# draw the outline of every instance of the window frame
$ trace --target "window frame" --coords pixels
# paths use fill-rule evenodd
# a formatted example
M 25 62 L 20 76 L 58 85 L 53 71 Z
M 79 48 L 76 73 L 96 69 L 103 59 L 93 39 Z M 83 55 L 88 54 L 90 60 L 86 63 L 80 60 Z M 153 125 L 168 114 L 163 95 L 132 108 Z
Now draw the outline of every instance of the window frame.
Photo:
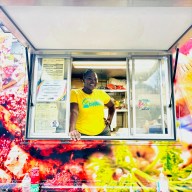
M 31 61 L 31 80 L 32 82 L 30 87 L 28 88 L 31 89 L 31 95 L 28 95 L 28 112 L 27 117 L 26 130 L 25 135 L 26 139 L 38 139 L 42 140 L 46 139 L 50 140 L 59 139 L 69 139 L 68 135 L 69 129 L 69 113 L 68 113 L 70 106 L 70 89 L 71 85 L 70 84 L 71 80 L 70 71 L 71 71 L 70 67 L 71 59 L 69 56 L 63 55 L 36 55 L 36 57 L 32 60 Z M 66 112 L 65 131 L 64 133 L 60 133 L 50 134 L 49 136 L 45 134 L 36 134 L 34 133 L 35 125 L 34 127 L 35 115 L 35 108 L 37 101 L 36 102 L 37 90 L 37 75 L 38 71 L 37 69 L 41 59 L 64 59 L 64 70 L 67 70 L 67 81 L 66 98 Z M 65 65 L 66 59 L 68 59 L 67 63 Z M 67 65 L 67 69 L 66 68 Z
M 167 96 L 166 97 L 166 102 L 172 101 L 171 102 L 172 104 L 170 108 L 167 102 L 167 104 L 166 104 L 169 116 L 170 117 L 171 115 L 171 120 L 169 121 L 168 134 L 165 134 L 165 130 L 164 123 L 163 126 L 163 132 L 164 134 L 141 134 L 131 135 L 131 131 L 130 126 L 131 128 L 130 121 L 131 117 L 129 116 L 131 115 L 130 111 L 130 100 L 127 102 L 129 103 L 128 108 L 128 117 L 129 133 L 128 135 L 129 139 L 140 140 L 176 140 L 176 128 L 175 115 L 174 96 L 173 92 L 174 93 L 172 77 L 173 76 L 172 63 L 171 57 L 167 56 L 168 57 L 162 56 L 163 57 L 159 56 L 136 56 L 131 58 L 135 67 L 134 60 L 139 59 L 158 59 L 159 61 L 160 69 L 162 69 L 162 64 L 161 61 L 162 59 L 167 60 L 167 66 L 166 75 L 168 82 L 168 92 L 166 92 Z M 128 83 L 129 96 L 131 99 L 130 82 L 130 81 L 126 83 Z M 128 73 L 130 73 L 129 70 L 129 65 L 128 68 Z M 134 91 L 132 91 L 132 92 L 134 96 Z M 162 116 L 162 122 L 163 120 L 163 114 Z M 162 94 L 161 96 L 161 101 L 162 99 Z M 162 70 L 160 71 L 162 74 Z M 160 78 L 162 77 L 160 74 Z M 130 75 L 127 76 L 130 77 Z M 162 115 L 162 110 L 161 113 Z M 133 115 L 135 114 L 134 112 Z
M 172 73 L 173 75 L 171 56 L 133 56 L 131 57 L 121 57 L 126 59 L 126 73 L 127 87 L 126 94 L 127 92 L 128 116 L 128 128 L 127 126 L 128 135 L 124 136 L 82 136 L 81 139 L 84 140 L 176 140 L 176 129 L 175 114 L 174 97 L 173 90 Z M 32 76 L 31 80 L 32 82 L 31 87 L 33 94 L 28 100 L 28 111 L 26 129 L 26 136 L 25 134 L 26 139 L 46 139 L 53 140 L 57 139 L 64 140 L 70 140 L 69 134 L 70 108 L 70 93 L 71 87 L 72 65 L 72 57 L 68 55 L 37 55 L 35 59 L 31 62 L 32 64 Z M 172 105 L 170 110 L 172 115 L 171 123 L 171 127 L 168 134 L 141 134 L 131 135 L 130 113 L 131 105 L 130 100 L 131 96 L 130 87 L 130 69 L 129 65 L 131 60 L 142 59 L 147 59 L 163 59 L 161 58 L 167 59 L 167 70 L 166 72 L 168 77 L 169 85 L 168 83 L 169 88 L 167 98 L 168 100 L 171 99 Z M 39 136 L 31 133 L 31 131 L 33 124 L 31 123 L 34 118 L 34 103 L 35 105 L 34 99 L 36 96 L 36 89 L 37 85 L 35 85 L 35 76 L 37 72 L 37 64 L 38 60 L 44 58 L 57 58 L 70 59 L 67 68 L 67 91 L 66 96 L 67 94 L 66 105 L 66 121 L 65 134 L 49 135 L 51 136 L 43 135 Z

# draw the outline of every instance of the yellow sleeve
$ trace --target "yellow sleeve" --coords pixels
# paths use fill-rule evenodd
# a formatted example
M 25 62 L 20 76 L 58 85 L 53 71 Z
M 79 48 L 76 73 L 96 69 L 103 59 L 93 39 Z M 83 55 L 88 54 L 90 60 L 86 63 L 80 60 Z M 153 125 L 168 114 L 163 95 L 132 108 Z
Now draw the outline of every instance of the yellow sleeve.
M 103 92 L 104 104 L 107 104 L 110 100 L 111 98 L 106 92 L 102 91 Z
M 78 103 L 78 100 L 76 91 L 72 89 L 71 91 L 70 98 L 70 103 Z

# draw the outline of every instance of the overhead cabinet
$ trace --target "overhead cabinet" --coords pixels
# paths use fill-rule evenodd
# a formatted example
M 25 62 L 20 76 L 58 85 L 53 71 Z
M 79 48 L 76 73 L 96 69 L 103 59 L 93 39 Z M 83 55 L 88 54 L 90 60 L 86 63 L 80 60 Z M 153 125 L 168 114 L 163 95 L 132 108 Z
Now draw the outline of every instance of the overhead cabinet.
M 64 139 L 69 139 L 70 97 L 70 89 L 82 88 L 82 73 L 88 68 L 94 69 L 97 74 L 99 79 L 98 88 L 106 92 L 110 95 L 114 102 L 116 110 L 111 127 L 111 136 L 100 137 L 96 136 L 83 136 L 82 139 L 109 139 L 160 140 L 171 140 L 175 139 L 175 118 L 173 90 L 171 57 L 167 56 L 145 56 L 117 58 L 83 58 L 75 58 L 62 55 L 37 55 L 32 69 L 32 84 L 30 88 L 32 93 L 29 99 L 29 107 L 28 122 L 26 138 L 51 139 L 57 138 Z

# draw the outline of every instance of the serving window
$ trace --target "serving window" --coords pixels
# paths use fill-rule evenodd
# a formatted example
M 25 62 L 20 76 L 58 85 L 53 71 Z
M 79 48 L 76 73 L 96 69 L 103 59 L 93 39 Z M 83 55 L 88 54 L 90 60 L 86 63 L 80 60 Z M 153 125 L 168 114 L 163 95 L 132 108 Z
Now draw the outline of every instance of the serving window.
M 32 138 L 53 139 L 57 138 L 62 139 L 69 139 L 70 94 L 71 89 L 83 88 L 82 75 L 87 68 L 92 68 L 97 74 L 99 79 L 98 88 L 108 93 L 114 102 L 116 109 L 111 126 L 111 136 L 82 136 L 82 139 L 122 139 L 128 140 L 132 139 L 137 140 L 171 140 L 175 139 L 175 122 L 174 101 L 172 95 L 173 90 L 171 81 L 172 68 L 168 57 L 144 57 L 109 59 L 96 58 L 95 60 L 91 59 L 82 59 L 50 57 L 37 57 L 33 69 L 33 78 L 31 102 L 29 109 L 27 138 Z M 107 117 L 107 108 L 103 113 Z M 172 105 L 169 105 L 171 100 Z
M 172 89 L 171 88 L 171 71 L 167 58 L 151 59 L 149 58 L 145 59 L 135 59 L 131 60 L 128 66 L 129 76 L 129 95 L 130 99 L 129 112 L 129 133 L 130 137 L 134 138 L 147 139 L 173 139 L 174 137 L 175 122 L 174 121 L 174 108 L 169 106 L 170 102 Z

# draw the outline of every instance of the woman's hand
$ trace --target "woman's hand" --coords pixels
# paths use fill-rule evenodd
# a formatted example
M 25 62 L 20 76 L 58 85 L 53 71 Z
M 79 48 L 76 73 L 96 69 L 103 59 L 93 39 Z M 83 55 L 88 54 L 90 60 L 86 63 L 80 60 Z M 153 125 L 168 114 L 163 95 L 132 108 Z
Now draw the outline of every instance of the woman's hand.
M 70 106 L 70 124 L 69 131 L 70 129 L 69 134 L 70 138 L 75 141 L 78 140 L 80 140 L 81 134 L 77 131 L 75 125 L 76 127 L 76 123 L 79 111 L 78 104 L 76 103 L 71 103 Z
M 104 120 L 106 125 L 110 126 L 115 112 L 115 106 L 112 100 L 110 100 L 106 105 L 108 108 L 108 115 L 107 120 L 105 117 Z
M 108 119 L 104 118 L 105 124 L 106 126 L 110 126 L 111 125 L 111 121 Z
M 74 131 L 70 131 L 69 134 L 70 138 L 75 141 L 80 140 L 81 136 L 81 134 L 76 130 L 72 130 Z

